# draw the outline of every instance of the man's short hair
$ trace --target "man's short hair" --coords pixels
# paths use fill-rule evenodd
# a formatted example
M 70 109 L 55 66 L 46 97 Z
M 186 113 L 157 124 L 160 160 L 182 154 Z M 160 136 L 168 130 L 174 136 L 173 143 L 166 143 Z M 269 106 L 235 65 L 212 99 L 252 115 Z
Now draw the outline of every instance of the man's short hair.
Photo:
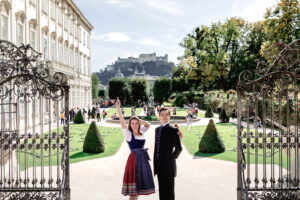
M 164 107 L 162 107 L 159 111 L 159 115 L 160 115 L 162 111 L 167 111 L 170 116 L 170 110 L 168 108 Z

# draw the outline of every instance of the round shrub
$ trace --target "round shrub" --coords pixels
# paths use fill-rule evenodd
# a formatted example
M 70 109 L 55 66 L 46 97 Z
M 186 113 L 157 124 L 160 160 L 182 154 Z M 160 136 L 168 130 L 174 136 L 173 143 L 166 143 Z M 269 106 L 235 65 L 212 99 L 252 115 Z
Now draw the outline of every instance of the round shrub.
M 221 153 L 225 151 L 225 147 L 223 142 L 216 128 L 213 120 L 211 119 L 209 122 L 207 127 L 203 135 L 199 144 L 199 151 L 203 153 Z
M 89 128 L 85 137 L 83 148 L 83 152 L 88 153 L 103 153 L 105 150 L 104 142 L 99 130 L 97 126 L 95 121 L 93 121 L 89 127 Z
M 85 123 L 85 120 L 83 115 L 81 111 L 82 110 L 79 110 L 76 115 L 74 119 L 74 123 L 77 124 Z

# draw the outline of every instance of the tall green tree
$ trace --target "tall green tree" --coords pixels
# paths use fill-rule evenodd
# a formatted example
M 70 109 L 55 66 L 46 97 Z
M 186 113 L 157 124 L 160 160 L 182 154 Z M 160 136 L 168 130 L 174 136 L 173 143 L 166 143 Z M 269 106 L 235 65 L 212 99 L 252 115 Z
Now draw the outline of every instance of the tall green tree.
M 166 77 L 162 77 L 157 79 L 156 79 L 153 86 L 153 90 L 154 100 L 162 103 L 164 101 L 168 100 L 169 96 L 170 98 L 171 90 L 171 79 Z
M 254 70 L 256 66 L 255 59 L 261 59 L 260 52 L 262 43 L 265 42 L 266 34 L 262 23 L 248 23 L 240 18 L 231 18 L 222 23 L 221 22 L 213 23 L 209 26 L 204 26 L 198 27 L 190 34 L 185 37 L 181 45 L 185 50 L 184 54 L 181 58 L 180 65 L 186 66 L 188 70 L 185 79 L 187 83 L 192 83 L 194 88 L 201 86 L 201 89 L 205 90 L 210 89 L 220 89 L 227 90 L 235 87 L 240 73 L 245 69 Z
M 115 99 L 118 97 L 123 101 L 121 102 L 127 103 L 130 99 L 130 79 L 126 78 L 112 78 L 111 80 L 110 78 L 108 85 L 109 85 L 109 89 L 108 94 L 109 92 L 109 96 L 111 99 Z
M 94 72 L 91 77 L 92 87 L 92 97 L 93 99 L 97 99 L 98 97 L 99 87 L 98 89 L 100 82 L 100 81 L 98 77 Z
M 274 9 L 270 8 L 266 10 L 265 17 L 265 26 L 267 34 L 267 40 L 263 46 L 263 50 L 269 49 L 272 45 L 281 41 L 285 43 L 289 43 L 295 40 L 300 38 L 300 0 L 281 0 Z M 273 54 L 269 55 L 263 52 L 265 57 L 270 60 L 272 55 L 277 54 L 280 49 L 272 48 Z
M 147 89 L 147 80 L 145 79 L 139 78 L 135 78 L 137 79 L 133 79 L 130 84 L 131 86 L 131 100 L 134 102 L 142 101 L 146 101 L 148 100 Z
M 210 24 L 212 26 L 205 26 L 197 27 L 192 34 L 190 34 L 185 38 L 181 44 L 181 46 L 185 48 L 185 53 L 183 61 L 193 58 L 193 61 L 196 62 L 196 66 L 194 65 L 190 65 L 190 71 L 188 75 L 188 79 L 196 80 L 201 81 L 204 86 L 208 87 L 215 86 L 223 89 L 227 89 L 226 86 L 225 81 L 228 75 L 228 71 L 230 71 L 232 67 L 232 60 L 236 59 L 237 54 L 240 48 L 240 40 L 242 39 L 243 31 L 245 25 L 245 21 L 240 18 L 230 18 L 224 23 L 219 22 Z

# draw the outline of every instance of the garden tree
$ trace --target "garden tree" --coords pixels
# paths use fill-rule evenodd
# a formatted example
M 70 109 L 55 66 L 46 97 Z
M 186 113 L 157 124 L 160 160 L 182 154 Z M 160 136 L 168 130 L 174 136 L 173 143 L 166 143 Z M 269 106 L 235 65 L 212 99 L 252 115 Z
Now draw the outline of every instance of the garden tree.
M 94 72 L 91 77 L 92 87 L 92 97 L 93 99 L 97 99 L 98 97 L 98 90 L 100 89 L 98 89 L 100 82 L 98 77 Z
M 147 80 L 145 79 L 139 78 L 135 78 L 137 79 L 133 79 L 130 84 L 131 86 L 131 100 L 134 102 L 142 101 L 146 101 L 148 100 L 147 89 Z
M 264 44 L 264 49 L 266 49 L 275 43 L 282 41 L 285 43 L 289 43 L 296 39 L 300 38 L 300 0 L 281 0 L 274 9 L 270 8 L 266 10 L 265 17 L 265 26 L 267 33 L 267 40 Z
M 172 74 L 171 91 L 174 92 L 182 92 L 187 90 L 192 86 L 187 83 L 185 78 L 187 75 L 188 71 L 186 67 L 181 64 L 174 67 Z
M 235 88 L 238 76 L 243 69 L 256 69 L 255 59 L 259 58 L 260 47 L 265 38 L 263 27 L 260 23 L 254 24 L 245 22 L 242 18 L 231 18 L 223 23 L 219 22 L 213 23 L 209 26 L 196 27 L 193 33 L 187 35 L 187 36 L 180 45 L 185 49 L 184 55 L 180 58 L 181 60 L 180 64 L 189 66 L 186 78 L 187 82 L 191 81 L 198 85 L 202 85 L 202 90 L 213 89 L 220 89 L 227 90 L 231 88 Z
M 212 118 L 214 115 L 211 107 L 209 106 L 207 106 L 207 109 L 205 114 L 205 118 Z
M 291 42 L 296 39 L 300 39 L 300 4 L 299 0 L 281 0 L 274 9 L 268 8 L 265 14 L 265 27 L 267 34 L 267 39 L 262 46 L 262 55 L 267 59 L 269 63 L 273 62 L 276 55 L 280 52 L 282 47 L 275 47 L 271 48 L 271 46 L 281 41 L 287 44 Z
M 74 123 L 77 124 L 85 123 L 85 120 L 83 114 L 81 110 L 79 110 L 76 115 L 74 119 Z
M 105 151 L 105 147 L 103 139 L 97 126 L 95 121 L 93 121 L 89 127 L 89 128 L 85 137 L 83 148 L 83 152 L 88 153 L 102 153 Z
M 157 79 L 156 79 L 154 83 L 153 88 L 154 101 L 157 101 L 162 102 L 168 100 L 168 99 L 170 96 L 171 83 L 171 79 L 166 77 L 162 77 Z
M 235 58 L 231 60 L 232 66 L 235 66 L 231 68 L 230 67 L 230 71 L 228 71 L 228 75 L 226 80 L 226 84 L 230 86 L 232 87 L 230 88 L 236 88 L 236 84 L 237 84 L 240 73 L 245 70 L 249 70 L 253 72 L 255 71 L 257 65 L 256 60 L 265 60 L 265 59 L 261 54 L 261 49 L 262 45 L 266 40 L 266 33 L 263 22 L 257 22 L 253 23 L 247 23 L 244 28 L 244 36 L 243 40 L 242 45 Z
M 109 97 L 112 99 L 116 99 L 118 96 L 124 103 L 128 102 L 128 101 L 130 97 L 130 79 L 126 78 L 112 78 L 114 79 L 110 79 L 108 85 L 109 85 L 109 89 L 108 94 L 109 92 Z
M 227 114 L 226 113 L 225 109 L 223 108 L 219 116 L 219 119 L 221 123 L 228 123 L 229 122 L 229 118 Z
M 203 79 L 202 83 L 207 87 L 217 84 L 218 88 L 226 89 L 225 79 L 227 78 L 227 74 L 231 67 L 234 67 L 231 64 L 231 60 L 235 59 L 239 50 L 240 46 L 240 41 L 242 34 L 242 30 L 245 25 L 245 21 L 240 18 L 231 18 L 222 24 L 221 22 L 213 23 L 209 26 L 202 26 L 195 29 L 193 34 L 189 34 L 180 45 L 185 48 L 185 53 L 184 58 L 189 58 L 191 55 L 196 63 L 196 66 L 191 66 L 191 71 L 187 78 L 194 79 L 196 76 Z M 201 76 L 198 75 L 200 72 Z
M 100 89 L 98 93 L 98 96 L 101 97 L 107 97 L 108 96 L 107 92 L 108 93 L 106 89 Z
M 223 142 L 216 128 L 213 120 L 211 119 L 203 135 L 199 144 L 199 151 L 203 153 L 221 153 L 225 151 L 225 147 Z

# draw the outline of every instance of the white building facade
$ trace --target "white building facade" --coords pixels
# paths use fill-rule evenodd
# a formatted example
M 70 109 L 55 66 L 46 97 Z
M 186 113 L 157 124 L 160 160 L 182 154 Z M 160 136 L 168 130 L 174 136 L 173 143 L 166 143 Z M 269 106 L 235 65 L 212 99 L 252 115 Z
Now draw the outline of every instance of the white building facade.
M 0 39 L 9 41 L 19 46 L 22 44 L 29 44 L 37 51 L 43 54 L 43 60 L 49 60 L 49 64 L 50 72 L 62 72 L 66 74 L 70 87 L 69 108 L 83 107 L 87 107 L 92 104 L 91 83 L 91 64 L 90 41 L 91 30 L 94 28 L 83 15 L 72 0 L 0 0 Z

